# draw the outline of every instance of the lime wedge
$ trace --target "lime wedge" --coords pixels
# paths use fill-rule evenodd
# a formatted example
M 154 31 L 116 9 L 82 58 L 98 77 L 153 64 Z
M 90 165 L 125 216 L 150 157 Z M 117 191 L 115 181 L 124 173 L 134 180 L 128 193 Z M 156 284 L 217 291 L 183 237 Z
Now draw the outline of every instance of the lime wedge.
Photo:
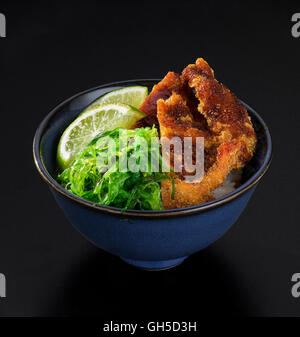
M 95 101 L 89 106 L 88 106 L 86 110 L 91 108 L 100 104 L 117 103 L 127 104 L 132 106 L 136 108 L 139 108 L 144 101 L 148 94 L 148 88 L 143 86 L 129 86 L 131 87 L 127 87 L 120 89 L 112 91 L 99 98 Z
M 57 161 L 60 168 L 64 169 L 70 166 L 76 155 L 100 133 L 105 131 L 112 130 L 118 127 L 126 128 L 130 128 L 139 120 L 145 116 L 145 114 L 131 106 L 119 103 L 109 104 L 97 105 L 86 110 L 73 121 L 64 132 L 59 143 L 57 153 Z

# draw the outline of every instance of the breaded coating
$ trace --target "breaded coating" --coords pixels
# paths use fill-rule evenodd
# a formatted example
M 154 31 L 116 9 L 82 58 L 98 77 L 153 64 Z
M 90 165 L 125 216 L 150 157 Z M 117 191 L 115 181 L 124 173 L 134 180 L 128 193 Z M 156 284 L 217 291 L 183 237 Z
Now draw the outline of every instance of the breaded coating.
M 176 136 L 181 138 L 186 137 L 193 137 L 193 142 L 198 137 L 204 137 L 205 159 L 205 173 L 201 182 L 195 183 L 186 182 L 184 178 L 184 168 L 182 173 L 169 173 L 175 180 L 175 199 L 171 198 L 172 186 L 170 180 L 166 180 L 161 183 L 163 204 L 165 209 L 177 208 L 190 206 L 213 200 L 212 191 L 223 184 L 229 172 L 233 169 L 243 167 L 252 157 L 256 144 L 256 135 L 246 109 L 231 91 L 214 78 L 214 72 L 203 59 L 198 59 L 194 65 L 190 65 L 184 69 L 181 78 L 181 86 L 167 100 L 161 99 L 157 101 L 157 113 L 160 129 L 161 137 L 171 138 Z M 194 102 L 190 102 L 191 91 L 198 99 L 198 114 L 193 110 Z M 171 158 L 171 165 L 174 164 L 174 158 Z
M 144 102 L 139 108 L 140 111 L 144 112 L 147 116 L 141 120 L 136 123 L 135 128 L 143 127 L 148 126 L 152 127 L 154 125 L 158 128 L 157 113 L 157 101 L 160 99 L 166 99 L 171 96 L 173 91 L 178 93 L 182 87 L 182 83 L 181 80 L 180 75 L 173 72 L 168 72 L 166 76 L 158 84 L 154 86 L 151 92 Z
M 183 146 L 184 142 L 184 137 L 191 137 L 193 141 L 193 147 L 192 151 L 194 152 L 196 137 L 202 137 L 206 139 L 206 148 L 214 144 L 209 144 L 210 139 L 210 135 L 207 130 L 199 128 L 199 123 L 194 118 L 186 102 L 181 95 L 174 93 L 169 99 L 165 101 L 161 99 L 157 101 L 157 113 L 160 129 L 161 140 L 163 142 L 165 138 L 170 140 L 175 137 L 180 137 L 182 154 L 184 150 Z M 184 167 L 183 158 L 179 158 L 181 164 L 182 173 L 178 174 L 181 178 L 185 175 L 191 175 L 191 173 L 187 172 Z M 170 158 L 170 163 L 173 170 L 174 167 L 174 149 L 171 147 Z
M 223 184 L 227 176 L 235 165 L 240 151 L 244 144 L 236 140 L 233 140 L 220 145 L 217 150 L 216 161 L 205 174 L 202 181 L 199 183 L 188 183 L 179 175 L 174 173 L 170 173 L 174 180 L 175 184 L 175 195 L 173 200 L 172 197 L 172 184 L 170 180 L 164 180 L 161 184 L 163 205 L 165 209 L 169 209 L 186 207 L 196 205 L 213 200 L 212 191 Z
M 209 130 L 216 136 L 216 141 L 220 143 L 234 139 L 236 139 L 244 143 L 246 146 L 242 147 L 235 165 L 235 169 L 244 166 L 252 157 L 256 144 L 257 138 L 246 109 L 239 99 L 224 85 L 218 82 L 214 77 L 214 73 L 205 60 L 199 57 L 196 63 L 188 66 L 182 71 L 182 81 L 191 88 L 195 90 L 195 95 L 199 101 L 198 110 L 205 118 L 207 122 Z
M 184 176 L 189 175 L 182 166 L 182 172 L 178 173 L 168 173 L 173 177 L 175 184 L 175 198 L 171 199 L 172 188 L 172 184 L 170 180 L 166 180 L 161 183 L 162 189 L 162 197 L 164 208 L 166 209 L 182 207 L 199 204 L 213 199 L 211 192 L 223 183 L 231 169 L 232 165 L 236 160 L 237 147 L 229 142 L 218 147 L 218 151 L 216 156 L 214 156 L 214 163 L 206 173 L 203 180 L 199 183 L 190 183 L 185 181 Z M 158 117 L 162 141 L 166 138 L 170 140 L 174 137 L 178 137 L 183 141 L 184 137 L 190 137 L 194 140 L 198 137 L 204 137 L 206 141 L 206 146 L 213 147 L 214 143 L 208 144 L 214 140 L 207 131 L 198 129 L 198 125 L 182 97 L 174 93 L 168 100 L 164 101 L 161 99 L 157 101 Z M 170 160 L 172 169 L 174 168 L 176 157 L 171 149 L 171 156 Z
M 178 94 L 173 93 L 168 100 L 159 99 L 157 102 L 157 117 L 159 121 L 161 136 L 171 138 L 176 136 L 181 138 L 188 137 L 210 137 L 209 133 L 205 129 L 201 130 L 199 127 L 199 123 L 195 121 L 193 116 L 186 102 L 182 96 Z

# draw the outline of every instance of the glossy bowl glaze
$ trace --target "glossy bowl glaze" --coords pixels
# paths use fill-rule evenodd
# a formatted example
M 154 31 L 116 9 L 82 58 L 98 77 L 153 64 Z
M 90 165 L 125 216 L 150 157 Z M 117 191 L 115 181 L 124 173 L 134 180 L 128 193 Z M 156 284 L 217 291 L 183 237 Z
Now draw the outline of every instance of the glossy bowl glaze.
M 196 206 L 170 210 L 154 211 L 141 211 L 129 210 L 123 213 L 117 208 L 95 204 L 74 195 L 65 190 L 55 181 L 56 172 L 56 151 L 59 140 L 64 130 L 78 115 L 84 108 L 101 95 L 113 90 L 132 85 L 146 85 L 151 90 L 152 86 L 160 80 L 150 80 L 134 80 L 107 84 L 80 93 L 66 100 L 52 110 L 41 123 L 36 132 L 33 145 L 34 160 L 38 171 L 49 186 L 58 204 L 68 219 L 80 233 L 97 246 L 120 257 L 127 262 L 136 266 L 148 269 L 165 269 L 176 265 L 184 260 L 188 256 L 208 246 L 222 236 L 238 218 L 245 207 L 257 184 L 268 169 L 271 161 L 272 151 L 272 146 L 270 134 L 266 125 L 260 116 L 251 108 L 245 104 L 258 136 L 258 141 L 255 154 L 251 161 L 243 170 L 243 184 L 230 194 L 216 200 Z

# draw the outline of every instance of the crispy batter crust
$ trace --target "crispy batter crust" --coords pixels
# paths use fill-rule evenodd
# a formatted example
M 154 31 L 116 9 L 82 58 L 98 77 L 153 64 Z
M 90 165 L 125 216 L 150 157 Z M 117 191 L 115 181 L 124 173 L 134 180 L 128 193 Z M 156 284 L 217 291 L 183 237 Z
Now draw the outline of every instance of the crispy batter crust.
M 179 74 L 172 72 L 168 72 L 167 74 L 161 82 L 154 86 L 151 92 L 144 102 L 139 108 L 140 111 L 144 112 L 147 116 L 135 124 L 135 128 L 149 126 L 153 126 L 154 123 L 158 128 L 157 113 L 157 101 L 160 99 L 166 99 L 171 96 L 173 91 L 178 93 L 182 87 L 182 82 Z
M 180 208 L 200 204 L 214 199 L 211 192 L 218 187 L 225 181 L 226 177 L 233 167 L 238 158 L 239 152 L 243 146 L 243 144 L 236 140 L 227 142 L 219 146 L 217 157 L 215 162 L 204 176 L 203 180 L 199 183 L 188 183 L 181 179 L 178 175 L 172 174 L 175 182 L 175 195 L 174 199 L 171 198 L 172 188 L 172 184 L 169 180 L 165 180 L 161 183 L 163 204 L 165 209 Z
M 176 136 L 183 138 L 186 137 L 208 137 L 208 133 L 206 130 L 202 130 L 198 128 L 199 124 L 195 121 L 186 102 L 180 94 L 173 93 L 168 100 L 159 99 L 157 102 L 157 116 L 159 121 L 160 127 L 161 135 L 170 138 Z
M 167 209 L 196 205 L 213 199 L 211 192 L 222 184 L 231 170 L 242 167 L 251 159 L 256 145 L 256 136 L 246 109 L 231 91 L 214 78 L 214 72 L 203 59 L 198 59 L 194 65 L 187 66 L 184 70 L 181 77 L 181 84 L 167 100 L 161 99 L 157 101 L 157 112 L 160 128 L 161 136 L 169 138 L 176 136 L 181 138 L 186 137 L 205 137 L 205 174 L 203 180 L 199 183 L 189 183 L 183 180 L 183 174 L 169 173 L 173 176 L 175 183 L 175 200 L 171 199 L 172 183 L 168 180 L 161 182 L 163 206 Z M 193 91 L 198 101 L 198 114 L 193 110 L 194 102 L 189 97 Z
M 170 140 L 174 137 L 179 137 L 181 140 L 181 145 L 182 153 L 184 153 L 184 137 L 191 137 L 193 141 L 193 154 L 195 154 L 195 141 L 197 137 L 204 137 L 207 141 L 206 145 L 208 148 L 210 136 L 207 130 L 199 128 L 199 122 L 195 121 L 193 116 L 186 102 L 181 95 L 174 93 L 169 99 L 165 101 L 161 99 L 157 101 L 158 118 L 160 127 L 160 133 L 162 140 L 166 138 Z M 183 162 L 183 158 L 180 159 L 182 170 L 178 175 L 182 180 L 185 175 L 192 175 L 191 173 L 186 171 Z M 171 146 L 170 157 L 170 163 L 172 168 L 174 168 L 174 162 L 176 159 L 174 156 L 174 148 Z M 195 157 L 193 157 L 193 162 L 195 165 Z
M 166 76 L 156 85 L 153 88 L 151 92 L 144 102 L 139 108 L 143 112 L 148 116 L 137 122 L 134 128 L 148 126 L 152 127 L 154 125 L 158 128 L 157 109 L 157 101 L 160 99 L 166 100 L 171 96 L 173 92 L 181 95 L 184 99 L 192 114 L 194 118 L 199 124 L 200 127 L 205 128 L 207 123 L 204 117 L 200 114 L 199 114 L 197 109 L 198 105 L 198 101 L 194 94 L 192 90 L 189 86 L 184 84 L 179 74 L 172 72 L 168 72 Z
M 196 63 L 188 66 L 183 70 L 182 77 L 183 82 L 195 90 L 197 99 L 199 100 L 198 110 L 205 118 L 208 124 L 209 130 L 217 136 L 220 143 L 233 139 L 238 139 L 246 144 L 246 150 L 242 152 L 236 166 L 244 165 L 252 157 L 256 143 L 256 136 L 249 116 L 245 107 L 231 91 L 224 85 L 218 82 L 214 77 L 214 73 L 205 60 L 198 58 Z

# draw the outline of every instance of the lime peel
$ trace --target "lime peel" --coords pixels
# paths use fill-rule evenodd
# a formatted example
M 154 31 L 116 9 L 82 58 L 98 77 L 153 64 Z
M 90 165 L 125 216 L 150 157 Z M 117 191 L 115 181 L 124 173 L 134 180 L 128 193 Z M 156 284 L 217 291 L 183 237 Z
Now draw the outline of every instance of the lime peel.
M 57 163 L 61 169 L 65 169 L 70 166 L 78 153 L 97 135 L 102 132 L 120 127 L 125 128 L 130 128 L 139 120 L 146 115 L 134 107 L 125 104 L 117 103 L 111 103 L 109 104 L 104 104 L 100 105 L 98 104 L 86 110 L 70 124 L 64 132 L 59 143 L 57 153 Z
M 92 107 L 96 106 L 100 104 L 116 103 L 120 103 L 130 105 L 136 108 L 139 108 L 144 101 L 148 95 L 148 88 L 144 86 L 131 86 L 112 91 L 104 95 L 97 99 L 93 102 L 91 104 L 86 110 L 87 110 Z

